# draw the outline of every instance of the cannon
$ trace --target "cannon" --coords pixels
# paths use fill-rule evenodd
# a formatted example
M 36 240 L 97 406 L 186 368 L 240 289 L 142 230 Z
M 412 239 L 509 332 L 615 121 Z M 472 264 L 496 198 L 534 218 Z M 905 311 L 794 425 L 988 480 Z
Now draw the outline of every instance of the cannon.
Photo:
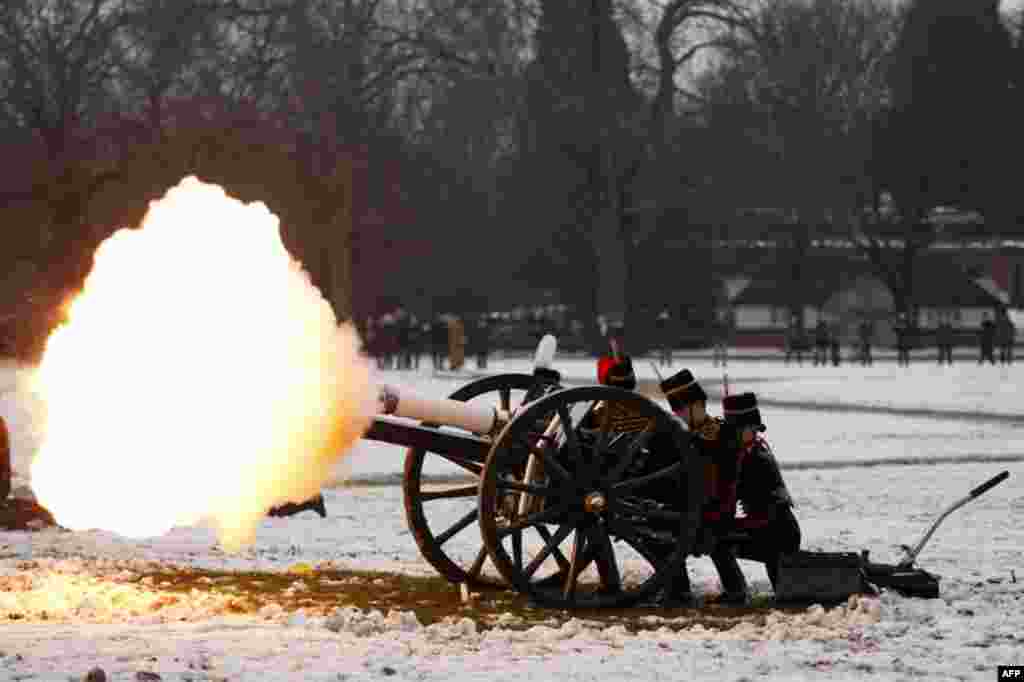
M 378 414 L 363 437 L 408 448 L 402 485 L 407 522 L 423 557 L 447 580 L 475 587 L 511 587 L 538 604 L 558 608 L 583 609 L 628 606 L 666 593 L 689 555 L 709 554 L 713 547 L 742 542 L 742 537 L 717 537 L 702 522 L 706 468 L 680 420 L 657 403 L 634 391 L 603 385 L 565 387 L 551 365 L 556 341 L 547 336 L 538 349 L 533 374 L 500 374 L 472 381 L 443 400 L 418 397 L 394 386 L 380 389 Z M 798 553 L 780 562 L 776 599 L 834 601 L 880 586 L 917 596 L 938 596 L 938 578 L 912 564 L 935 527 L 897 566 L 870 562 L 867 553 Z M 442 484 L 428 483 L 425 469 L 439 461 L 463 473 Z M 1006 478 L 1006 472 L 974 490 L 957 507 L 973 499 Z
M 395 387 L 381 388 L 378 414 L 363 437 L 408 448 L 402 483 L 407 522 L 424 558 L 446 579 L 476 587 L 511 587 L 550 607 L 586 608 L 627 605 L 653 595 L 678 573 L 699 527 L 702 484 L 685 430 L 676 418 L 644 395 L 606 386 L 562 387 L 558 373 L 549 367 L 556 341 L 547 336 L 538 348 L 533 374 L 500 374 L 473 381 L 442 400 L 422 398 Z M 430 463 L 442 462 L 466 474 L 446 485 L 428 485 L 424 471 Z M 458 535 L 460 552 L 446 549 Z

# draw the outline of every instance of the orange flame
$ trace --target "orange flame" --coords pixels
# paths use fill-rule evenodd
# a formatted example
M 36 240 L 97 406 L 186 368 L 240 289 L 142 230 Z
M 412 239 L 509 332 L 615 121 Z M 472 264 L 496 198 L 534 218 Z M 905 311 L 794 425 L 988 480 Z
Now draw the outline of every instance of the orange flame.
M 140 230 L 120 229 L 100 246 L 83 292 L 68 305 L 67 322 L 50 336 L 36 379 L 47 410 L 47 429 L 30 471 L 36 495 L 62 525 L 74 529 L 103 529 L 134 537 L 158 536 L 175 526 L 212 521 L 225 548 L 236 549 L 251 541 L 268 507 L 287 501 L 307 499 L 329 480 L 338 457 L 363 433 L 375 408 L 370 365 L 360 353 L 357 333 L 348 325 L 339 326 L 331 308 L 281 242 L 278 220 L 262 203 L 244 204 L 227 196 L 221 188 L 189 177 L 151 205 Z

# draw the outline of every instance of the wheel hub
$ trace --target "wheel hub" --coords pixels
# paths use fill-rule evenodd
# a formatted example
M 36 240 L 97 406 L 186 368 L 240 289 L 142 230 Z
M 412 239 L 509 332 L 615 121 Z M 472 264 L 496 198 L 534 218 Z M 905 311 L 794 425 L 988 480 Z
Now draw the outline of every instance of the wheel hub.
M 607 506 L 607 499 L 603 493 L 595 491 L 585 496 L 584 501 L 584 509 L 589 513 L 600 513 L 606 510 Z

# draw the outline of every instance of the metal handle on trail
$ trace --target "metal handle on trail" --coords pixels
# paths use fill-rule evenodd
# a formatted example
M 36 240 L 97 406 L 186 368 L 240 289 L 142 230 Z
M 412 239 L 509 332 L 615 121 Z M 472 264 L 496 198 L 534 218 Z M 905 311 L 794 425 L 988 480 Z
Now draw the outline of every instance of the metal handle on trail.
M 983 494 L 1009 477 L 1009 471 L 1004 471 L 988 481 L 974 488 L 970 493 L 970 497 L 973 499 Z
M 1009 477 L 1009 471 L 1004 471 L 986 482 L 972 489 L 970 493 L 953 504 L 943 512 L 913 549 L 906 552 L 905 558 L 899 563 L 900 567 L 910 567 L 918 555 L 942 521 L 954 511 L 983 494 Z

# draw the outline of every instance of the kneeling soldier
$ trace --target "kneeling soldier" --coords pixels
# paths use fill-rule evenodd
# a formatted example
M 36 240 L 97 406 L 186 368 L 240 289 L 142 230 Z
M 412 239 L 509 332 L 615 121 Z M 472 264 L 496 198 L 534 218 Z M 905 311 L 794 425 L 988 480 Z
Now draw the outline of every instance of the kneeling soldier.
M 706 410 L 707 395 L 688 369 L 683 370 L 661 382 L 660 386 L 674 413 L 683 420 L 694 437 L 692 444 L 703 461 L 705 498 L 702 510 L 702 524 L 712 535 L 731 531 L 737 495 L 737 440 L 722 419 L 710 416 Z M 710 556 L 727 590 L 737 582 L 733 579 L 737 573 L 742 577 L 735 559 L 728 550 L 712 548 Z M 692 601 L 688 575 L 685 568 L 671 589 L 670 594 L 673 600 Z
M 737 459 L 737 497 L 744 513 L 736 518 L 736 528 L 742 532 L 742 539 L 735 544 L 736 557 L 763 562 L 773 587 L 776 583 L 779 559 L 781 555 L 798 551 L 801 539 L 800 526 L 792 511 L 793 502 L 784 482 L 777 462 L 768 444 L 760 434 L 766 430 L 758 408 L 755 394 L 749 392 L 726 397 L 723 403 L 726 424 L 738 431 L 740 447 Z M 727 584 L 723 576 L 723 586 L 728 594 L 740 586 L 740 581 L 733 576 L 734 584 Z

